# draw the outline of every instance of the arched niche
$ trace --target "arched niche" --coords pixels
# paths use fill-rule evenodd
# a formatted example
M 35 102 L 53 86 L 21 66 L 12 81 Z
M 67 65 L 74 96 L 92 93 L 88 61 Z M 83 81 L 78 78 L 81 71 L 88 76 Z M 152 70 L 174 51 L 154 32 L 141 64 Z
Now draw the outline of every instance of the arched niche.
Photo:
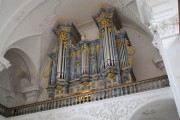
M 10 61 L 11 65 L 11 66 L 7 71 L 9 75 L 10 81 L 10 87 L 12 88 L 13 92 L 17 93 L 21 91 L 24 87 L 27 87 L 31 85 L 31 80 L 30 82 L 31 77 L 30 74 L 29 69 L 25 61 L 21 55 L 16 52 L 12 49 L 12 50 L 7 51 L 5 55 L 5 58 Z
M 35 85 L 36 81 L 35 81 L 37 77 L 37 72 L 35 68 L 35 66 L 33 62 L 29 56 L 21 49 L 16 47 L 10 47 L 7 51 L 4 56 L 9 60 L 12 65 L 13 63 L 21 65 L 21 63 L 17 62 L 18 63 L 14 63 L 17 61 L 13 61 L 12 56 L 17 56 L 14 58 L 18 58 L 21 62 L 22 60 L 22 63 L 23 67 L 20 68 L 24 71 L 24 75 L 25 74 L 27 79 L 30 80 L 30 84 L 33 85 Z M 24 70 L 23 68 L 24 67 Z
M 135 112 L 130 116 L 129 120 L 179 120 L 179 118 L 176 107 L 174 100 L 175 99 L 161 99 L 152 101 L 147 103 L 148 104 L 143 105 L 135 110 L 134 110 Z

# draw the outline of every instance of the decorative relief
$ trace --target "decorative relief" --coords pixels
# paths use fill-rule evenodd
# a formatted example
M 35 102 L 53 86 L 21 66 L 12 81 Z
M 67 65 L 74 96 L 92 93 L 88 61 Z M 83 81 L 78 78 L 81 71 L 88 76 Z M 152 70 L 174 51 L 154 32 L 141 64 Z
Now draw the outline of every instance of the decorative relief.
M 158 33 L 160 38 L 166 37 L 172 35 L 177 34 L 179 31 L 179 22 L 178 18 L 174 18 L 176 19 L 172 19 L 156 23 L 152 23 L 152 25 L 148 28 L 154 33 L 158 32 L 156 33 Z
M 161 38 L 162 38 L 173 35 L 179 33 L 179 21 L 177 17 L 176 19 L 172 19 L 167 21 L 163 21 L 158 23 L 153 23 L 149 28 L 154 36 L 152 44 L 157 48 L 159 49 L 160 45 L 162 44 L 161 42 Z

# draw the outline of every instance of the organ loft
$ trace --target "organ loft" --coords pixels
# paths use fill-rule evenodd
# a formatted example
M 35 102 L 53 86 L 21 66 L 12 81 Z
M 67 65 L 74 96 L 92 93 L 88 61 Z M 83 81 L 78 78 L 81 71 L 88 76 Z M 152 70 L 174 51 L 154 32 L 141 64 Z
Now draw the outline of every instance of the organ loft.
M 49 54 L 50 60 L 48 79 L 48 84 L 47 91 L 48 89 L 49 98 L 54 98 L 61 97 L 73 94 L 80 94 L 86 92 L 119 86 L 125 84 L 130 83 L 136 80 L 132 70 L 133 58 L 134 50 L 131 44 L 126 32 L 119 32 L 122 26 L 121 25 L 120 20 L 115 9 L 107 7 L 105 8 L 101 8 L 97 14 L 93 16 L 93 19 L 96 24 L 99 31 L 99 39 L 88 41 L 84 35 L 80 35 L 77 29 L 73 23 L 57 22 L 54 27 L 53 32 L 57 35 L 58 39 L 55 49 Z

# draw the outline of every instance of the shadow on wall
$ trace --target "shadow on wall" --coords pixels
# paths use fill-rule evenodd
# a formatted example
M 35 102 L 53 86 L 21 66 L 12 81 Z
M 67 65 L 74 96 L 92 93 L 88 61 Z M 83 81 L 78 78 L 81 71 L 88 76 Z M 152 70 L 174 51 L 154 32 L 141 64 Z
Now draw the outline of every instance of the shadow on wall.
M 79 115 L 75 115 L 75 116 L 67 120 L 98 120 L 98 119 L 91 116 L 87 116 Z
M 163 100 L 158 100 L 148 103 L 147 104 L 142 106 L 136 110 L 135 111 L 137 112 L 133 113 L 133 114 L 129 120 L 180 120 L 179 116 L 178 115 L 177 109 L 175 104 L 174 99 L 161 99 Z

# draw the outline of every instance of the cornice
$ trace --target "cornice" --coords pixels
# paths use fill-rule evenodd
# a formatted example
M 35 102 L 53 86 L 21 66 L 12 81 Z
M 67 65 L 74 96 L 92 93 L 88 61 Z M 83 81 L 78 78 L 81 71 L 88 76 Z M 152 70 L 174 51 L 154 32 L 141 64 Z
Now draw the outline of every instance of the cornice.
M 159 47 L 160 47 L 162 43 L 161 39 L 166 38 L 166 37 L 174 35 L 179 33 L 179 22 L 178 18 L 175 18 L 171 19 L 164 21 L 156 23 L 152 23 L 151 27 L 150 25 L 149 28 L 154 36 L 152 43 L 155 47 L 159 49 Z

